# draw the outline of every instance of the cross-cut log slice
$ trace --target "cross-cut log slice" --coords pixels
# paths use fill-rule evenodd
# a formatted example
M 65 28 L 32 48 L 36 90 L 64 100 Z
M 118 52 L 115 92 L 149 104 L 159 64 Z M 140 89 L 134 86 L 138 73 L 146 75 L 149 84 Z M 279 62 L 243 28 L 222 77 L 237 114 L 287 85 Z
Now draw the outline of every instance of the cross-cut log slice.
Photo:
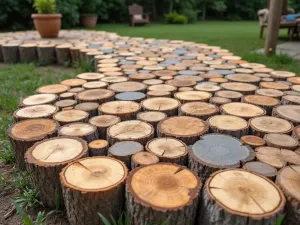
M 193 145 L 189 152 L 189 161 L 188 165 L 191 170 L 198 174 L 202 181 L 204 181 L 214 172 L 221 169 L 230 168 L 239 168 L 244 164 L 249 161 L 253 161 L 255 157 L 254 151 L 250 148 L 241 144 L 241 142 L 236 138 L 232 137 L 228 135 L 220 134 L 209 134 L 204 136 Z
M 158 163 L 159 162 L 159 158 L 155 155 L 151 153 L 144 151 L 142 151 L 134 154 L 131 159 L 131 168 L 134 169 L 141 166 L 144 166 Z
M 266 112 L 269 116 L 270 115 L 272 114 L 273 107 L 279 106 L 280 102 L 278 99 L 271 97 L 267 96 L 253 95 L 247 95 L 242 98 L 242 102 L 251 104 L 259 106 L 266 110 Z
M 186 165 L 187 163 L 187 154 L 188 152 L 186 144 L 181 141 L 174 138 L 166 137 L 164 138 L 157 138 L 152 140 L 148 142 L 146 146 L 146 150 L 154 154 L 158 157 L 160 162 L 166 162 L 175 163 L 181 165 Z
M 113 102 L 108 102 L 103 104 L 99 106 L 98 111 L 99 109 L 99 114 L 108 115 L 114 115 L 119 117 L 123 121 L 127 120 L 131 120 L 135 119 L 137 114 L 140 110 L 141 109 L 141 105 L 135 102 L 131 101 L 111 101 Z
M 32 95 L 25 98 L 21 101 L 20 106 L 21 107 L 37 105 L 48 104 L 52 104 L 57 100 L 58 96 L 54 94 L 35 94 L 37 95 Z
M 275 133 L 273 134 L 267 134 L 264 136 L 264 140 L 265 140 L 267 145 L 271 147 L 281 148 L 293 150 L 297 148 L 298 144 L 299 144 L 297 139 L 291 136 L 286 134 Z
M 126 208 L 128 214 L 132 215 L 131 222 L 133 225 L 148 224 L 159 224 L 169 218 L 169 223 L 173 225 L 180 225 L 184 224 L 189 225 L 193 225 L 195 221 L 198 199 L 202 184 L 198 177 L 185 167 L 175 164 L 160 163 L 137 168 L 131 172 L 127 180 L 126 187 Z
M 115 93 L 113 91 L 104 89 L 91 89 L 93 90 L 89 90 L 83 91 L 77 94 L 76 99 L 80 102 L 95 102 L 101 104 L 102 104 L 109 101 L 113 101 Z
M 147 98 L 151 98 L 162 97 L 167 97 L 167 98 L 171 97 L 171 92 L 167 91 L 163 91 L 156 90 L 152 91 L 148 91 L 147 94 Z
M 59 84 L 51 84 L 53 85 L 48 85 L 41 87 L 36 90 L 37 93 L 44 94 L 61 94 L 67 91 L 68 91 L 69 87 L 65 85 Z
M 107 83 L 111 84 L 114 83 L 118 83 L 127 81 L 128 79 L 127 77 L 119 76 L 106 76 L 100 79 L 100 80 Z
M 156 85 L 153 85 L 149 87 L 148 88 L 149 91 L 164 91 L 171 92 L 173 95 L 177 90 L 177 88 L 171 85 L 165 84 L 160 84 Z
M 183 80 L 173 79 L 168 81 L 165 83 L 179 88 L 182 87 L 191 87 L 196 85 L 196 81 L 190 80 Z
M 73 108 L 77 103 L 77 101 L 76 100 L 68 99 L 64 99 L 66 100 L 61 100 L 54 103 L 54 105 L 60 109 L 61 110 L 63 110 L 67 108 Z
M 76 76 L 77 78 L 82 79 L 88 81 L 97 81 L 104 77 L 104 75 L 99 73 L 83 73 L 79 74 Z
M 296 126 L 300 125 L 300 105 L 281 105 L 273 109 L 273 111 L 272 115 L 278 117 L 285 119 L 292 122 L 295 126 Z
M 6 44 L 2 44 L 1 48 L 2 52 L 3 60 L 5 63 L 16 63 L 20 60 L 19 51 L 19 44 L 15 43 L 8 43 Z
M 159 79 L 148 79 L 150 80 L 145 80 L 141 83 L 143 83 L 149 86 L 161 84 L 163 83 L 163 81 Z
M 242 118 L 247 119 L 253 118 L 258 116 L 262 116 L 266 114 L 266 111 L 262 108 L 255 105 L 244 103 L 239 103 L 235 102 L 233 103 L 224 104 L 222 107 L 221 105 L 220 110 L 223 115 L 224 114 L 237 116 Z
M 97 211 L 107 218 L 113 217 L 114 218 L 118 218 L 123 210 L 125 200 L 124 187 L 125 181 L 127 177 L 128 171 L 124 163 L 116 159 L 103 156 L 98 156 L 90 158 L 81 159 L 74 162 L 65 167 L 60 174 L 61 181 L 65 205 L 69 222 L 73 225 L 84 225 L 82 224 L 96 225 L 100 224 L 100 218 L 97 214 Z
M 226 104 L 232 102 L 232 100 L 227 98 L 221 97 L 211 97 L 209 101 L 211 103 L 219 107 L 224 104 Z
M 57 62 L 60 65 L 64 65 L 69 62 L 71 57 L 70 54 L 70 47 L 72 47 L 72 45 L 68 44 L 60 44 L 62 45 L 57 45 L 55 48 L 55 50 Z
M 161 137 L 172 137 L 178 139 L 182 141 L 187 145 L 191 145 L 195 143 L 200 137 L 208 131 L 208 125 L 202 120 L 194 117 L 186 116 L 173 116 L 175 117 L 170 117 L 165 119 L 160 122 L 159 123 L 157 127 L 158 136 Z
M 261 79 L 262 78 L 253 75 L 245 74 L 231 74 L 226 76 L 226 79 L 230 80 L 232 82 L 237 82 L 248 83 L 256 85 L 258 85 Z
M 291 77 L 286 80 L 294 85 L 299 85 L 300 83 L 300 77 Z
M 242 136 L 240 140 L 242 144 L 248 145 L 253 148 L 260 147 L 260 146 L 264 146 L 266 143 L 264 139 L 260 137 L 252 135 L 244 135 L 246 136 Z
M 56 62 L 55 45 L 53 44 L 39 44 L 37 47 L 37 53 L 40 65 L 48 65 L 55 64 Z
M 249 126 L 246 120 L 236 116 L 226 115 L 217 115 L 210 117 L 207 121 L 210 127 L 211 132 L 214 133 L 220 133 L 230 135 L 235 137 L 240 138 L 243 136 L 248 134 Z
M 81 110 L 87 112 L 89 114 L 89 118 L 90 118 L 94 117 L 98 115 L 98 110 L 99 104 L 94 102 L 86 102 L 78 104 L 74 107 L 74 108 L 78 110 Z
M 261 82 L 260 84 L 260 88 L 262 88 L 273 89 L 283 91 L 288 90 L 291 88 L 287 85 L 282 83 L 276 82 Z
M 259 89 L 255 91 L 256 96 L 257 95 L 260 95 L 272 97 L 280 99 L 284 94 L 282 91 L 273 89 L 261 88 L 263 89 Z
M 222 89 L 220 86 L 209 84 L 200 84 L 202 83 L 199 84 L 194 87 L 196 91 L 197 90 L 200 91 L 211 92 L 213 93 L 218 91 Z
M 21 108 L 14 112 L 14 118 L 16 122 L 23 120 L 29 119 L 46 118 L 52 118 L 53 115 L 59 110 L 58 107 L 51 105 L 43 104 L 45 105 L 37 105 L 29 106 L 22 108 Z
M 68 86 L 72 88 L 76 87 L 80 87 L 84 84 L 88 82 L 87 81 L 82 79 L 74 78 L 75 79 L 70 79 L 62 81 L 61 84 Z
M 66 136 L 75 137 L 81 138 L 89 143 L 90 142 L 98 139 L 98 134 L 96 126 L 86 123 L 72 123 L 63 126 L 58 129 L 58 135 L 62 136 Z
M 129 75 L 130 80 L 134 81 L 138 81 L 141 82 L 145 80 L 154 79 L 156 76 L 150 73 L 136 73 L 138 74 L 133 74 Z
M 290 95 L 284 95 L 286 96 L 282 96 L 281 103 L 283 105 L 299 105 L 300 103 L 300 96 Z
M 287 199 L 286 208 L 286 213 L 285 220 L 286 224 L 292 225 L 296 225 L 299 223 L 300 215 L 300 166 L 292 165 L 286 167 L 279 171 L 278 175 L 277 176 L 276 183 L 280 188 L 283 192 Z
M 243 83 L 237 82 L 230 82 L 226 83 L 223 83 L 219 86 L 226 90 L 239 92 L 245 95 L 253 94 L 258 88 L 258 87 L 252 84 Z
M 53 116 L 53 120 L 54 119 L 59 122 L 60 125 L 64 125 L 75 122 L 87 122 L 89 114 L 87 112 L 80 110 L 73 109 L 69 110 L 63 111 L 57 113 Z
M 274 181 L 277 174 L 277 169 L 274 167 L 268 164 L 262 162 L 256 161 L 252 161 L 254 162 L 249 162 L 244 165 L 243 168 L 244 169 L 257 173 Z
M 59 177 L 59 174 L 64 167 L 69 163 L 75 160 L 79 159 L 88 155 L 88 150 L 86 142 L 80 139 L 68 137 L 60 137 L 56 138 L 47 139 L 37 143 L 28 150 L 25 155 L 26 165 L 28 171 L 31 177 L 34 186 L 39 192 L 39 198 L 45 206 L 54 208 L 57 204 L 57 199 L 58 197 L 60 207 L 63 205 L 63 199 Z
M 279 118 L 267 116 L 264 116 L 260 117 L 254 118 L 249 121 L 249 124 L 251 129 L 251 133 L 256 136 L 262 137 L 263 138 L 265 134 L 272 133 L 276 133 L 289 134 L 291 133 L 293 129 L 293 125 L 289 121 Z
M 239 65 L 242 66 L 240 67 L 252 69 L 265 68 L 266 66 L 262 64 L 254 63 L 244 63 Z
M 296 75 L 296 74 L 291 72 L 285 71 L 273 71 L 270 73 L 273 78 L 277 80 L 281 80 L 285 81 L 288 78 L 295 77 Z
M 180 106 L 179 111 L 179 115 L 182 116 L 190 116 L 199 118 L 203 120 L 207 120 L 210 117 L 217 114 L 219 112 L 219 108 L 217 106 L 203 102 L 188 102 L 190 103 L 186 103 Z
M 20 60 L 22 62 L 26 62 L 28 63 L 33 62 L 37 62 L 37 48 L 36 50 L 37 45 L 36 44 L 32 44 L 28 43 L 30 44 L 23 44 L 19 46 L 19 50 Z
M 178 92 L 174 94 L 174 97 L 180 101 L 182 103 L 190 102 L 195 101 L 197 101 L 208 102 L 208 101 L 212 96 L 212 94 L 208 92 L 198 91 L 181 91 L 183 92 Z
M 214 173 L 206 182 L 202 200 L 201 200 L 199 213 L 200 217 L 197 224 L 214 225 L 217 220 L 219 225 L 233 224 L 232 220 L 235 224 L 244 225 L 264 225 L 273 224 L 283 212 L 286 200 L 281 190 L 270 180 L 253 172 L 239 169 L 229 169 Z
M 166 118 L 167 118 L 167 114 L 163 113 L 164 112 L 152 111 L 145 111 L 147 112 L 142 112 L 138 113 L 136 118 L 139 120 L 146 122 L 152 125 L 155 131 L 155 136 L 157 136 L 157 124 L 162 120 Z
M 93 141 L 88 144 L 89 150 L 89 156 L 106 156 L 108 152 L 109 143 L 105 140 L 99 139 Z
M 124 141 L 132 140 L 130 141 L 136 141 L 144 145 L 150 140 L 154 137 L 154 128 L 149 124 L 145 122 L 137 120 L 128 120 L 130 121 L 125 121 L 117 123 L 113 125 L 107 129 L 107 139 L 111 146 L 117 142 Z
M 118 117 L 113 115 L 102 115 L 94 117 L 89 120 L 89 123 L 97 127 L 99 136 L 99 138 L 101 138 L 105 140 L 107 139 L 107 128 L 121 121 L 122 120 Z
M 130 170 L 131 168 L 131 161 L 132 155 L 136 154 L 134 153 L 142 152 L 144 149 L 143 145 L 138 142 L 132 141 L 120 141 L 122 142 L 118 142 L 111 146 L 108 150 L 108 156 L 111 156 L 124 162 L 128 169 Z
M 33 119 L 29 120 L 25 120 L 15 124 L 8 130 L 8 135 L 11 143 L 13 147 L 17 167 L 23 170 L 25 169 L 24 155 L 27 150 L 37 142 L 42 140 L 48 138 L 56 136 L 58 126 L 60 125 L 56 121 L 48 119 Z
M 233 102 L 240 102 L 242 97 L 243 97 L 243 94 L 239 92 L 234 91 L 230 91 L 222 90 L 224 91 L 219 91 L 215 93 L 215 96 L 219 97 L 223 97 L 224 98 L 229 99 Z
M 178 107 L 180 106 L 180 102 L 178 100 L 170 98 L 160 97 L 156 97 L 158 98 L 150 98 L 145 100 L 141 102 L 142 108 L 146 111 L 157 111 L 165 113 L 169 116 L 173 116 L 178 114 Z
M 292 134 L 292 136 L 298 140 L 299 142 L 300 138 L 300 126 L 295 126 L 297 127 L 294 127 Z
M 127 81 L 125 82 L 121 82 L 113 84 L 112 84 L 107 88 L 117 93 L 124 92 L 145 92 L 147 86 L 144 84 L 139 82 L 131 81 Z
M 104 89 L 106 88 L 108 84 L 106 82 L 100 81 L 92 81 L 88 82 L 82 85 L 83 88 L 88 89 L 98 89 L 102 88 Z

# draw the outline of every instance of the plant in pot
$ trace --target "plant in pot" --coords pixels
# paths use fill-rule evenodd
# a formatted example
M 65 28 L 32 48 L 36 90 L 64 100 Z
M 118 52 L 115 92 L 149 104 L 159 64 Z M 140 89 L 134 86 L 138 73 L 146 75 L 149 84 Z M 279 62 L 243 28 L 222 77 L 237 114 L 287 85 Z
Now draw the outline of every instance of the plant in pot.
M 96 26 L 98 17 L 97 12 L 97 10 L 100 6 L 102 2 L 102 0 L 90 0 L 88 1 L 83 1 L 80 8 L 81 16 L 81 23 L 84 27 L 88 28 L 92 28 Z
M 61 27 L 61 21 L 62 15 L 56 13 L 56 1 L 54 0 L 35 0 L 34 3 L 34 8 L 37 10 L 38 14 L 32 14 L 32 17 L 34 21 L 34 25 L 36 29 L 43 38 L 54 38 L 58 36 L 59 31 Z

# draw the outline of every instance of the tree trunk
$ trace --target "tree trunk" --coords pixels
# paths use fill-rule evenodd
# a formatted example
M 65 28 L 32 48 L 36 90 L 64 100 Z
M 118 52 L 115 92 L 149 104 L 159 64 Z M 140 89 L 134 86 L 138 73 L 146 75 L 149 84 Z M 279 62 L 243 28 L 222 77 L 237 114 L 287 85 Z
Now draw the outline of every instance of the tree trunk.
M 207 7 L 207 3 L 208 2 L 204 1 L 202 7 L 202 20 L 205 21 L 206 19 L 206 13 Z

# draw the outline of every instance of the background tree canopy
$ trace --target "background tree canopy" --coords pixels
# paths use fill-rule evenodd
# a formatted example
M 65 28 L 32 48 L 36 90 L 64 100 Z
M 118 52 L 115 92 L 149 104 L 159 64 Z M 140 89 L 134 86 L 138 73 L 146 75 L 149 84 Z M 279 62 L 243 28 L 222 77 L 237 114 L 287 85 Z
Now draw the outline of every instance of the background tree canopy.
M 257 20 L 257 10 L 268 7 L 267 0 L 181 0 L 56 0 L 58 12 L 63 14 L 63 28 L 69 28 L 79 24 L 80 18 L 80 13 L 96 13 L 99 17 L 98 22 L 128 22 L 128 12 L 127 8 L 129 4 L 137 3 L 143 6 L 146 12 L 151 12 L 152 21 L 159 21 L 163 20 L 165 14 L 175 11 L 178 13 L 185 15 L 190 23 L 199 20 L 211 19 L 214 20 Z M 32 21 L 30 15 L 35 12 L 32 6 L 33 4 L 33 0 L 0 0 L 0 29 L 19 30 L 33 28 Z M 300 12 L 300 4 L 299 0 L 289 0 L 289 6 L 299 12 Z

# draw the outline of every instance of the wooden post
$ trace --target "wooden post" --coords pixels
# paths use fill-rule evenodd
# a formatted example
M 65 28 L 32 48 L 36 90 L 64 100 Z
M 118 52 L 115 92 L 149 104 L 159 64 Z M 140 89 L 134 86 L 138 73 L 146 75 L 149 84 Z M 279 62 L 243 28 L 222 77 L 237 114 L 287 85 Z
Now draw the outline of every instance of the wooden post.
M 268 24 L 268 32 L 267 37 L 265 43 L 265 48 L 264 52 L 265 56 L 270 56 L 276 53 L 276 47 L 279 31 L 281 17 L 283 0 L 271 0 L 270 3 L 270 10 Z

